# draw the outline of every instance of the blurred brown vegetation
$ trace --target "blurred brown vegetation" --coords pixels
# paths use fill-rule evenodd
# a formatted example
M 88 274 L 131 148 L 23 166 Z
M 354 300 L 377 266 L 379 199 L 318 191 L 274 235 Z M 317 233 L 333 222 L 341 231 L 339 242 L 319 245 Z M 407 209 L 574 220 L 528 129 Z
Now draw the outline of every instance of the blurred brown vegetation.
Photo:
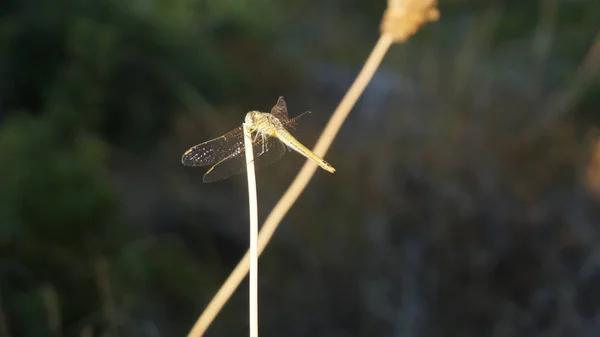
M 333 175 L 317 174 L 261 258 L 260 318 L 262 335 L 318 336 L 600 336 L 599 167 L 598 127 L 600 103 L 599 58 L 587 57 L 600 32 L 600 3 L 595 0 L 496 1 L 440 0 L 441 17 L 403 45 L 394 46 L 326 157 L 339 170 Z M 360 67 L 376 39 L 385 2 L 353 1 L 204 0 L 90 1 L 3 0 L 0 7 L 0 336 L 183 336 L 245 250 L 247 214 L 244 176 L 213 184 L 201 184 L 202 169 L 184 169 L 178 159 L 188 147 L 236 127 L 247 110 L 270 108 L 280 94 L 286 97 L 292 116 L 309 109 L 314 112 L 296 132 L 309 147 Z M 303 161 L 292 153 L 273 166 L 259 171 L 260 215 L 265 216 Z M 214 336 L 246 333 L 246 290 L 242 287 L 208 332 Z

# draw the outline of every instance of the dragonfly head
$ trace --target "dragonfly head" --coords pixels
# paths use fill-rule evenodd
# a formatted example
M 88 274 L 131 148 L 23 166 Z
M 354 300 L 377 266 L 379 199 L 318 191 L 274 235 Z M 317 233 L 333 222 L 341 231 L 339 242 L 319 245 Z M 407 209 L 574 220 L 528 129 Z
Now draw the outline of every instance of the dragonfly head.
M 249 126 L 253 130 L 255 129 L 259 120 L 258 117 L 259 117 L 261 113 L 258 111 L 251 111 L 247 113 L 245 117 L 245 124 Z

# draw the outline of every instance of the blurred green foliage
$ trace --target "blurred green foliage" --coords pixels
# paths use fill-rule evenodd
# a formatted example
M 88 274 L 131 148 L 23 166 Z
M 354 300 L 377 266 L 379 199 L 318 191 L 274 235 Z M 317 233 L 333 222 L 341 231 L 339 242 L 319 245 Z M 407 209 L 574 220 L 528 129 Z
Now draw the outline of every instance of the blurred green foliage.
M 51 1 L 10 1 L 3 3 L 3 15 L 0 21 L 0 39 L 2 50 L 0 69 L 3 75 L 2 109 L 8 113 L 18 109 L 37 114 L 60 108 L 66 120 L 75 127 L 98 132 L 117 144 L 147 151 L 167 128 L 172 114 L 182 107 L 176 93 L 181 86 L 193 86 L 213 102 L 218 102 L 243 89 L 238 83 L 249 83 L 228 61 L 219 45 L 223 33 L 232 29 L 234 34 L 260 37 L 271 23 L 257 12 L 243 10 L 239 5 L 250 6 L 248 2 L 190 1 L 146 1 L 128 2 L 67 1 L 58 5 Z M 251 8 L 261 10 L 254 3 Z
M 67 322 L 80 317 L 80 313 L 95 307 L 90 298 L 89 286 L 94 286 L 90 274 L 91 263 L 95 256 L 113 251 L 126 239 L 124 228 L 118 216 L 118 201 L 109 181 L 106 168 L 107 146 L 99 138 L 81 131 L 65 128 L 61 115 L 48 114 L 35 118 L 20 112 L 4 120 L 0 137 L 0 157 L 5 158 L 0 169 L 0 202 L 2 251 L 5 255 L 5 266 L 1 283 L 4 305 L 14 306 L 19 318 L 12 327 L 23 336 L 41 335 L 44 325 L 26 323 L 32 321 L 43 322 L 46 311 L 38 289 L 50 283 L 61 296 L 61 300 L 70 299 L 61 304 L 63 314 Z M 38 310 L 29 311 L 24 305 Z M 36 318 L 28 316 L 37 311 Z

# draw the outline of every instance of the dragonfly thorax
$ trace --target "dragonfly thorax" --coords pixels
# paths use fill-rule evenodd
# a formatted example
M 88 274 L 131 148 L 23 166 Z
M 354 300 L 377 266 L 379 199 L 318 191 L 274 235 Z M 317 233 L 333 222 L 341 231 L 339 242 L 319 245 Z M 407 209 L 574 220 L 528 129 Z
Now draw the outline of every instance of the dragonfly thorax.
M 283 128 L 282 122 L 277 118 L 269 113 L 265 113 L 257 111 L 251 111 L 246 115 L 245 120 L 245 124 L 249 126 L 251 132 L 256 132 L 261 135 L 274 136 L 278 128 Z

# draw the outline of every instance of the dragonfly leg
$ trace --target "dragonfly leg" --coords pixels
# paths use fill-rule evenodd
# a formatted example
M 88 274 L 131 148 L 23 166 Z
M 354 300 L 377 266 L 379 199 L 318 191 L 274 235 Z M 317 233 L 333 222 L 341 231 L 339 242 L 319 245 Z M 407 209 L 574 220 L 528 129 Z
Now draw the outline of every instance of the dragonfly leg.
M 256 143 L 257 139 L 258 141 L 259 135 L 263 141 L 263 145 L 262 152 L 256 155 L 258 156 L 262 155 L 264 152 L 264 135 L 260 134 L 258 133 L 260 132 L 256 132 L 253 139 L 253 143 Z
M 265 135 L 261 135 L 262 139 L 262 150 L 261 155 L 265 153 L 265 147 L 266 139 Z

